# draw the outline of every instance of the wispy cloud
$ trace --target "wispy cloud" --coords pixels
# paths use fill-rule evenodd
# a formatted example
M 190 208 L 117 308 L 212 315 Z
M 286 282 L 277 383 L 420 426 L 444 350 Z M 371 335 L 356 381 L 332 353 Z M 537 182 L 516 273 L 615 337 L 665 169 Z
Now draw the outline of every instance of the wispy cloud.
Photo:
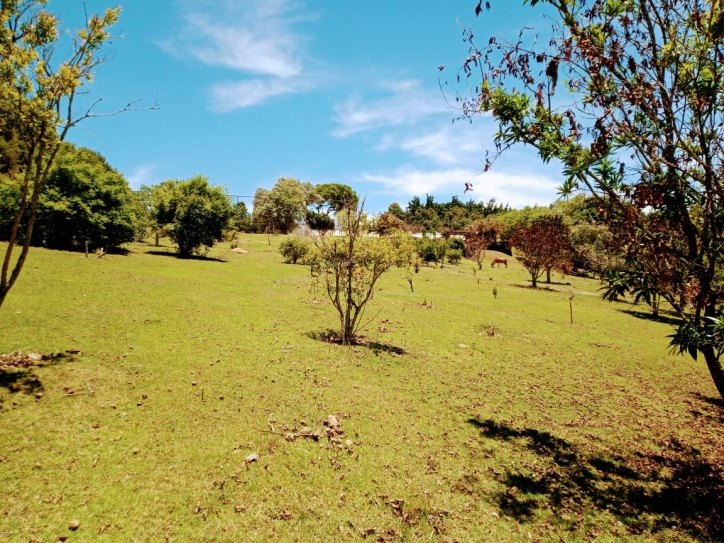
M 453 125 L 447 122 L 441 126 L 424 131 L 419 128 L 403 133 L 391 133 L 382 137 L 377 147 L 378 150 L 388 151 L 393 150 L 401 150 L 415 157 L 422 158 L 438 165 L 453 165 L 478 163 L 482 169 L 485 151 L 483 141 L 489 141 L 490 128 L 481 123 L 470 125 L 463 124 Z
M 157 169 L 157 165 L 153 164 L 147 164 L 145 165 L 140 165 L 133 168 L 131 174 L 127 176 L 128 183 L 133 190 L 137 190 L 141 188 L 142 185 L 151 185 L 155 180 L 152 174 Z
M 247 77 L 239 81 L 214 84 L 211 88 L 212 109 L 222 112 L 258 105 L 275 96 L 305 91 L 313 86 L 310 78 L 304 72 L 305 37 L 296 30 L 296 23 L 308 19 L 303 16 L 301 3 L 294 0 L 217 0 L 210 11 L 208 3 L 187 2 L 184 6 L 186 27 L 177 37 L 164 43 L 163 47 L 172 54 L 190 56 L 210 66 L 219 66 Z
M 359 95 L 352 96 L 343 102 L 334 105 L 336 128 L 331 132 L 334 136 L 343 138 L 363 132 L 380 128 L 414 124 L 427 117 L 448 111 L 438 92 L 424 89 L 419 80 L 403 80 L 396 82 L 380 83 L 377 89 L 387 96 L 365 101 Z
M 289 81 L 277 79 L 254 79 L 239 82 L 223 83 L 215 85 L 212 90 L 213 108 L 221 113 L 264 103 L 272 97 L 288 94 L 305 92 L 309 86 L 302 81 Z
M 230 23 L 195 14 L 186 16 L 187 22 L 196 32 L 202 44 L 190 47 L 191 54 L 206 64 L 223 66 L 235 70 L 283 78 L 287 78 L 299 75 L 302 70 L 302 65 L 297 55 L 298 51 L 297 37 L 274 15 L 263 16 L 250 21 L 238 21 Z
M 465 182 L 473 183 L 473 193 L 466 193 L 473 199 L 486 201 L 493 198 L 500 202 L 509 204 L 515 207 L 550 203 L 555 194 L 555 186 L 560 183 L 547 176 L 533 174 L 512 174 L 501 171 L 491 171 L 481 174 L 477 171 L 465 168 L 436 169 L 428 170 L 403 167 L 390 174 L 362 174 L 359 180 L 381 184 L 385 194 L 395 194 L 405 199 L 412 196 L 421 196 L 425 194 L 432 194 L 444 196 L 459 195 L 463 193 Z

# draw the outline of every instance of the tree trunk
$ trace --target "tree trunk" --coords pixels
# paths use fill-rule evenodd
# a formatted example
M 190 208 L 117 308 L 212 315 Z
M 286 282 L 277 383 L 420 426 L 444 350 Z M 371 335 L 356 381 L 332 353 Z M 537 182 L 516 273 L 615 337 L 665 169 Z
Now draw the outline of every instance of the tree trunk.
M 546 278 L 546 283 L 549 284 L 551 283 L 551 268 L 546 268 L 546 274 L 547 280 Z
M 712 378 L 721 398 L 724 400 L 724 369 L 713 348 L 708 346 L 701 350 L 702 354 L 703 354 Z
M 155 247 L 159 247 L 159 233 L 157 230 L 155 233 Z
M 0 308 L 2 308 L 2 306 L 9 290 L 9 288 L 5 288 L 1 286 L 0 287 Z
M 535 273 L 531 273 L 532 281 L 532 288 L 537 288 L 537 274 Z

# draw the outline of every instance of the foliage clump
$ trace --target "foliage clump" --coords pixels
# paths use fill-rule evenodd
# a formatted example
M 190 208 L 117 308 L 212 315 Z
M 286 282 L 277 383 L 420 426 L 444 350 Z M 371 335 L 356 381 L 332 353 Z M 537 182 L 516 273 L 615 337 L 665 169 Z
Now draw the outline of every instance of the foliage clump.
M 304 263 L 304 259 L 310 251 L 311 243 L 305 239 L 299 236 L 290 236 L 279 244 L 279 253 L 283 256 L 286 263 L 296 264 L 298 263 Z
M 281 233 L 285 234 L 291 232 L 306 216 L 307 206 L 319 199 L 311 183 L 303 183 L 296 179 L 288 177 L 283 177 L 278 180 L 272 189 L 258 188 L 255 193 L 253 205 L 253 219 L 261 231 L 272 233 Z
M 550 283 L 550 272 L 553 267 L 567 267 L 572 252 L 569 240 L 570 231 L 560 215 L 550 215 L 537 218 L 530 225 L 515 232 L 510 241 L 511 246 L 516 249 L 518 258 L 531 275 L 532 288 L 536 288 L 538 280 L 543 273 L 547 272 L 547 282 Z
M 186 258 L 194 254 L 203 254 L 218 241 L 221 241 L 231 215 L 230 200 L 223 187 L 210 185 L 207 178 L 203 176 L 196 176 L 188 180 L 168 180 L 151 188 L 151 208 L 150 212 L 155 221 L 167 234 L 177 246 L 179 256 Z

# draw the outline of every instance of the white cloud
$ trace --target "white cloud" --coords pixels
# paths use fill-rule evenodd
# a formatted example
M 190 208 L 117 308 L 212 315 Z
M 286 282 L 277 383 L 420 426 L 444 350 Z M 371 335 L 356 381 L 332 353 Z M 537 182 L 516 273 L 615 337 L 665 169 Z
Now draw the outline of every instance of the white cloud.
M 385 193 L 398 195 L 406 197 L 433 194 L 440 196 L 462 195 L 465 188 L 464 184 L 468 182 L 473 184 L 473 192 L 469 192 L 465 195 L 479 201 L 486 201 L 494 197 L 498 202 L 509 204 L 514 207 L 539 204 L 545 206 L 556 199 L 555 187 L 560 183 L 547 176 L 530 173 L 507 173 L 503 171 L 491 171 L 483 173 L 468 168 L 458 168 L 431 170 L 425 170 L 408 167 L 403 167 L 390 174 L 362 174 L 359 180 L 381 184 Z
M 235 21 L 230 24 L 224 21 L 215 21 L 199 15 L 188 15 L 187 22 L 196 30 L 202 44 L 189 47 L 191 54 L 206 64 L 223 66 L 234 70 L 266 75 L 282 78 L 287 78 L 299 75 L 303 66 L 297 56 L 297 37 L 278 20 L 272 16 L 261 17 L 244 25 L 244 21 Z
M 489 128 L 480 123 L 473 125 L 461 124 L 453 125 L 448 123 L 437 129 L 421 134 L 419 129 L 407 134 L 387 134 L 381 139 L 377 149 L 382 150 L 401 150 L 413 156 L 426 159 L 438 165 L 448 165 L 477 162 L 482 165 L 485 154 L 483 142 L 489 140 Z
M 368 101 L 364 101 L 358 96 L 352 96 L 345 101 L 334 106 L 336 127 L 331 133 L 337 137 L 346 137 L 359 133 L 379 128 L 413 124 L 427 117 L 440 114 L 448 111 L 441 97 L 438 92 L 423 89 L 419 80 L 401 80 L 403 81 L 381 84 L 377 86 L 389 95 L 383 98 Z
M 219 66 L 250 77 L 237 82 L 217 83 L 211 87 L 212 108 L 221 112 L 258 105 L 275 96 L 306 91 L 311 88 L 313 79 L 305 74 L 303 61 L 306 38 L 295 30 L 295 24 L 305 19 L 300 9 L 301 3 L 294 0 L 216 0 L 212 2 L 202 0 L 184 3 L 186 28 L 175 38 L 162 43 L 163 48 L 176 56 L 190 56 L 209 66 Z
M 143 185 L 148 185 L 153 184 L 154 179 L 152 175 L 157 168 L 157 165 L 151 164 L 144 165 L 141 165 L 133 168 L 132 173 L 127 178 L 130 187 L 134 190 L 138 190 Z
M 253 79 L 239 82 L 216 84 L 212 90 L 213 108 L 222 113 L 263 103 L 273 97 L 286 94 L 304 92 L 309 86 L 301 81 L 289 81 L 277 79 Z

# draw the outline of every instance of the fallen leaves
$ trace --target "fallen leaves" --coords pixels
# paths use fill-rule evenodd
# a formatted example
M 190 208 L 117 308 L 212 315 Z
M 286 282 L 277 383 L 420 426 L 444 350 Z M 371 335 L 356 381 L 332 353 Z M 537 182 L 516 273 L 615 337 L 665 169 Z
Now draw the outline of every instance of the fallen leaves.
M 31 353 L 23 354 L 21 351 L 17 351 L 10 354 L 0 354 L 0 372 L 9 373 L 24 370 L 35 367 L 42 367 L 47 356 L 41 353 Z

